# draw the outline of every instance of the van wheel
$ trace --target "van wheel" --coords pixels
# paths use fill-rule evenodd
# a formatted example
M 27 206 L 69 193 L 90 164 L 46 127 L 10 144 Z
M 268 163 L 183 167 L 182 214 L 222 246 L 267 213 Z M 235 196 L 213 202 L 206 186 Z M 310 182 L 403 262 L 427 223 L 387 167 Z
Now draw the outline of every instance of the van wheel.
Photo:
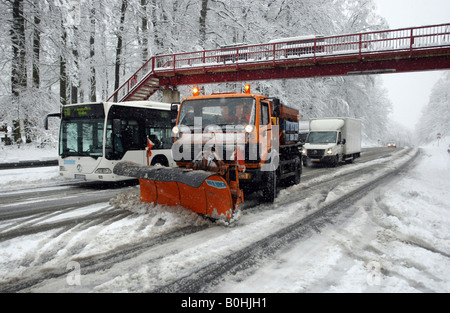
M 354 156 L 352 154 L 352 157 L 348 159 L 345 160 L 345 163 L 348 164 L 352 164 L 354 160 Z
M 337 167 L 339 163 L 339 155 L 336 155 L 331 164 L 332 167 Z

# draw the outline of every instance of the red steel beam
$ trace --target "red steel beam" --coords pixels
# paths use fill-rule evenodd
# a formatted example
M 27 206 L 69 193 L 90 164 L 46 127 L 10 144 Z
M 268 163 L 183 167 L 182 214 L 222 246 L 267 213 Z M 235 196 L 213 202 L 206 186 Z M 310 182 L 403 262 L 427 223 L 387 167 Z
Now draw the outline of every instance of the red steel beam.
M 232 71 L 222 72 L 215 72 L 206 70 L 202 73 L 185 75 L 181 74 L 176 74 L 172 76 L 160 76 L 160 86 L 168 86 L 206 84 L 225 82 L 230 82 L 281 79 L 318 77 L 350 75 L 359 75 L 409 72 L 435 70 L 441 70 L 450 69 L 450 49 L 448 55 L 429 57 L 415 57 L 399 59 L 395 58 L 383 60 L 359 60 L 355 59 L 354 62 L 322 64 L 318 63 L 314 65 L 291 67 L 280 66 L 269 68 L 261 68 L 253 69 L 249 68 Z

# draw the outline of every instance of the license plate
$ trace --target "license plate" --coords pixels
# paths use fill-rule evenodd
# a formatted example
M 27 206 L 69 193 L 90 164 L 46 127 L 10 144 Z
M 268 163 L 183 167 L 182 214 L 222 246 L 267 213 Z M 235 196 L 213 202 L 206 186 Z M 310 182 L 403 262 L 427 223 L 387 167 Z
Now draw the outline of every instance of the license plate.
M 74 177 L 76 179 L 86 180 L 86 175 L 79 174 L 75 174 Z

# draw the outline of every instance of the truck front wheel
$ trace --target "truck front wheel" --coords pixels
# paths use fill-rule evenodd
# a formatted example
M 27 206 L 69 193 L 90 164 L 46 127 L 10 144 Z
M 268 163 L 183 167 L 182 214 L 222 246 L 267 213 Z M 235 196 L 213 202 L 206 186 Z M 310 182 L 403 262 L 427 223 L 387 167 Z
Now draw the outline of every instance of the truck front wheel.
M 268 172 L 267 171 L 266 179 L 262 192 L 263 192 L 262 197 L 263 202 L 273 203 L 276 197 L 277 193 L 277 175 L 276 170 Z

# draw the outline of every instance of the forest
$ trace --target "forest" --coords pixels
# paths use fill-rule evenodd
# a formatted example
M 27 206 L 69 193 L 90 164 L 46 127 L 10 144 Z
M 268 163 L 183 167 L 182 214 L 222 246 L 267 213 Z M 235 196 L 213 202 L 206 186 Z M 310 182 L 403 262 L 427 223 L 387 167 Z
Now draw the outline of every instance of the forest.
M 43 120 L 46 114 L 58 112 L 61 105 L 73 103 L 106 101 L 113 92 L 151 57 L 156 55 L 218 48 L 225 45 L 241 43 L 250 44 L 264 43 L 274 39 L 305 35 L 334 35 L 369 31 L 390 28 L 384 18 L 378 15 L 373 0 L 257 0 L 250 2 L 231 0 L 78 0 L 1 0 L 0 5 L 0 69 L 0 131 L 10 129 L 14 142 L 55 143 L 58 135 L 58 124 L 51 125 L 50 132 L 43 129 Z M 379 76 L 366 76 L 340 77 L 262 81 L 252 83 L 259 93 L 279 97 L 285 104 L 300 109 L 301 119 L 330 116 L 346 116 L 360 118 L 363 123 L 363 138 L 366 143 L 384 142 L 396 136 L 411 138 L 409 133 L 397 127 L 387 118 L 392 106 Z M 219 84 L 204 86 L 205 92 L 240 91 L 242 83 Z M 190 95 L 190 87 L 179 87 L 182 98 Z M 150 100 L 161 100 L 161 93 L 156 93 Z

